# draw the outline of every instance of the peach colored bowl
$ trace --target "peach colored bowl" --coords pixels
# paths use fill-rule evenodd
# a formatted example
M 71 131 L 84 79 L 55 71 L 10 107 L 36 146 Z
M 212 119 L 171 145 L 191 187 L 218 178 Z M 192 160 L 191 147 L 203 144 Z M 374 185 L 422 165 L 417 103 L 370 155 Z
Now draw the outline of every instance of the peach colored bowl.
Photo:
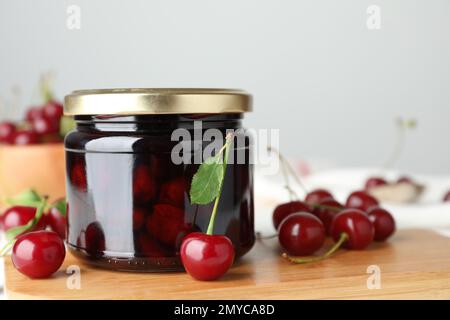
M 65 159 L 64 146 L 61 142 L 56 144 L 46 144 L 27 146 L 0 146 L 0 205 L 4 207 L 4 199 L 15 195 L 28 188 L 34 188 L 38 193 L 49 196 L 49 200 L 53 201 L 59 198 L 65 197 Z

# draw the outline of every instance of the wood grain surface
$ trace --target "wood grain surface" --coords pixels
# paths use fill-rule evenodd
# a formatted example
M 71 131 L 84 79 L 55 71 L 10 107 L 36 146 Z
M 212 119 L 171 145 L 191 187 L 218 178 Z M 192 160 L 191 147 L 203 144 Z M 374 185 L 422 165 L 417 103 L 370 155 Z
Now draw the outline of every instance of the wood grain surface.
M 294 265 L 279 257 L 280 251 L 276 239 L 268 241 L 259 241 L 251 252 L 234 266 L 220 281 L 210 282 L 200 282 L 194 280 L 184 273 L 125 273 L 95 269 L 81 263 L 69 254 L 62 268 L 51 279 L 37 280 L 30 280 L 15 270 L 9 258 L 5 259 L 6 296 L 11 299 L 418 299 L 450 299 L 450 239 L 439 235 L 431 231 L 419 230 L 402 230 L 389 243 L 372 245 L 367 251 L 341 251 L 329 259 L 312 265 Z M 71 265 L 79 265 L 81 272 L 81 289 L 67 289 L 67 282 L 70 278 L 65 269 Z M 367 282 L 370 275 L 367 267 L 376 265 L 381 269 L 381 289 L 368 289 Z

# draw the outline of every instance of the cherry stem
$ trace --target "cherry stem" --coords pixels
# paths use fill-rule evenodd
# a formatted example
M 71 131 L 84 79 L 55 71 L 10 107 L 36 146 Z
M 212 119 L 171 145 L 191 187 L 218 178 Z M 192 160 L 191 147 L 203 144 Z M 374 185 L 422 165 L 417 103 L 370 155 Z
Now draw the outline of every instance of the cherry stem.
M 406 120 L 399 118 L 397 121 L 397 140 L 394 146 L 394 148 L 390 156 L 384 165 L 384 169 L 389 169 L 393 167 L 400 157 L 402 152 L 404 148 L 405 143 L 406 133 L 408 129 L 414 129 L 417 124 L 414 119 Z
M 339 212 L 343 210 L 342 208 L 336 208 L 338 207 L 323 205 L 315 204 L 310 206 L 314 207 L 312 208 L 324 209 L 332 211 Z
M 42 75 L 40 81 L 40 91 L 42 99 L 45 102 L 43 103 L 47 103 L 52 100 L 54 96 L 52 91 L 50 87 L 50 79 L 49 75 Z
M 321 261 L 329 257 L 339 250 L 339 249 L 349 238 L 347 234 L 346 233 L 342 233 L 339 239 L 330 250 L 325 253 L 324 255 L 316 257 L 309 258 L 291 257 L 285 253 L 284 252 L 282 256 L 289 261 L 298 264 L 307 264 Z
M 233 133 L 229 132 L 226 137 L 226 141 L 223 147 L 219 150 L 219 154 L 225 153 L 224 154 L 223 164 L 224 168 L 221 181 L 220 183 L 219 192 L 215 200 L 214 206 L 213 209 L 206 234 L 208 235 L 212 235 L 213 234 L 215 218 L 218 210 L 218 206 L 223 186 L 223 182 L 225 178 L 229 153 L 229 148 L 233 140 Z
M 278 157 L 280 161 L 282 170 L 286 185 L 286 188 L 290 195 L 292 201 L 293 199 L 293 195 L 296 199 L 300 199 L 297 193 L 290 187 L 289 179 L 288 178 L 289 174 L 293 177 L 297 184 L 302 188 L 306 195 L 308 193 L 307 189 L 291 165 L 287 160 L 281 153 L 280 151 L 275 148 L 271 146 L 269 146 L 267 151 L 277 154 Z

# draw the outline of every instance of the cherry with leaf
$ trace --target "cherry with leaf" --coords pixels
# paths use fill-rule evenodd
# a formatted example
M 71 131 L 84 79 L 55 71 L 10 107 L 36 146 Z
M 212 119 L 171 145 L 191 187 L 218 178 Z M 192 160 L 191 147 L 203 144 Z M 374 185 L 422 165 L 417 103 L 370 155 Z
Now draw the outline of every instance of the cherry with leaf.
M 56 202 L 52 205 L 48 206 L 47 201 L 47 197 L 40 196 L 36 191 L 29 189 L 6 201 L 13 206 L 7 210 L 3 216 L 3 224 L 7 241 L 6 245 L 0 250 L 0 255 L 5 256 L 12 248 L 12 261 L 17 270 L 31 278 L 45 278 L 50 276 L 60 268 L 65 256 L 65 251 L 64 242 L 66 223 L 66 203 L 63 199 Z M 48 225 L 57 232 L 44 230 Z M 48 209 L 49 213 L 43 214 Z
M 183 238 L 180 251 L 181 259 L 184 267 L 188 274 L 198 280 L 207 281 L 216 280 L 227 272 L 234 262 L 235 252 L 234 246 L 229 238 L 223 235 L 214 234 L 214 224 L 218 211 L 221 194 L 226 173 L 229 154 L 234 137 L 231 133 L 227 134 L 225 143 L 215 156 L 208 158 L 200 166 L 197 172 L 193 177 L 190 192 L 190 200 L 192 204 L 205 205 L 214 202 L 212 213 L 206 233 L 194 232 L 188 234 Z

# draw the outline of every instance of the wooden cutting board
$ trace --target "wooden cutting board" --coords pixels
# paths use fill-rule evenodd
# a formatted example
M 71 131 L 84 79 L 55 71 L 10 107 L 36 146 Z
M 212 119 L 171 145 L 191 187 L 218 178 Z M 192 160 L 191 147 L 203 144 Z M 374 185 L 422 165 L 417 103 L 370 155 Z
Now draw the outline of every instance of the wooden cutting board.
M 258 242 L 253 250 L 233 267 L 220 281 L 210 282 L 198 282 L 183 273 L 148 273 L 144 274 L 107 271 L 93 268 L 81 263 L 69 254 L 62 268 L 52 278 L 43 280 L 30 280 L 16 271 L 9 258 L 5 259 L 5 276 L 7 297 L 13 299 L 382 299 L 450 299 L 450 240 L 431 231 L 418 230 L 400 230 L 389 243 L 373 245 L 369 250 L 356 252 L 343 250 L 328 260 L 309 265 L 294 265 L 281 258 L 276 239 Z M 81 289 L 68 289 L 66 269 L 69 265 L 79 265 L 81 272 Z M 367 274 L 369 266 L 376 266 L 380 268 L 380 289 L 368 289 L 367 283 L 371 274 Z M 377 278 L 372 275 L 371 280 Z

